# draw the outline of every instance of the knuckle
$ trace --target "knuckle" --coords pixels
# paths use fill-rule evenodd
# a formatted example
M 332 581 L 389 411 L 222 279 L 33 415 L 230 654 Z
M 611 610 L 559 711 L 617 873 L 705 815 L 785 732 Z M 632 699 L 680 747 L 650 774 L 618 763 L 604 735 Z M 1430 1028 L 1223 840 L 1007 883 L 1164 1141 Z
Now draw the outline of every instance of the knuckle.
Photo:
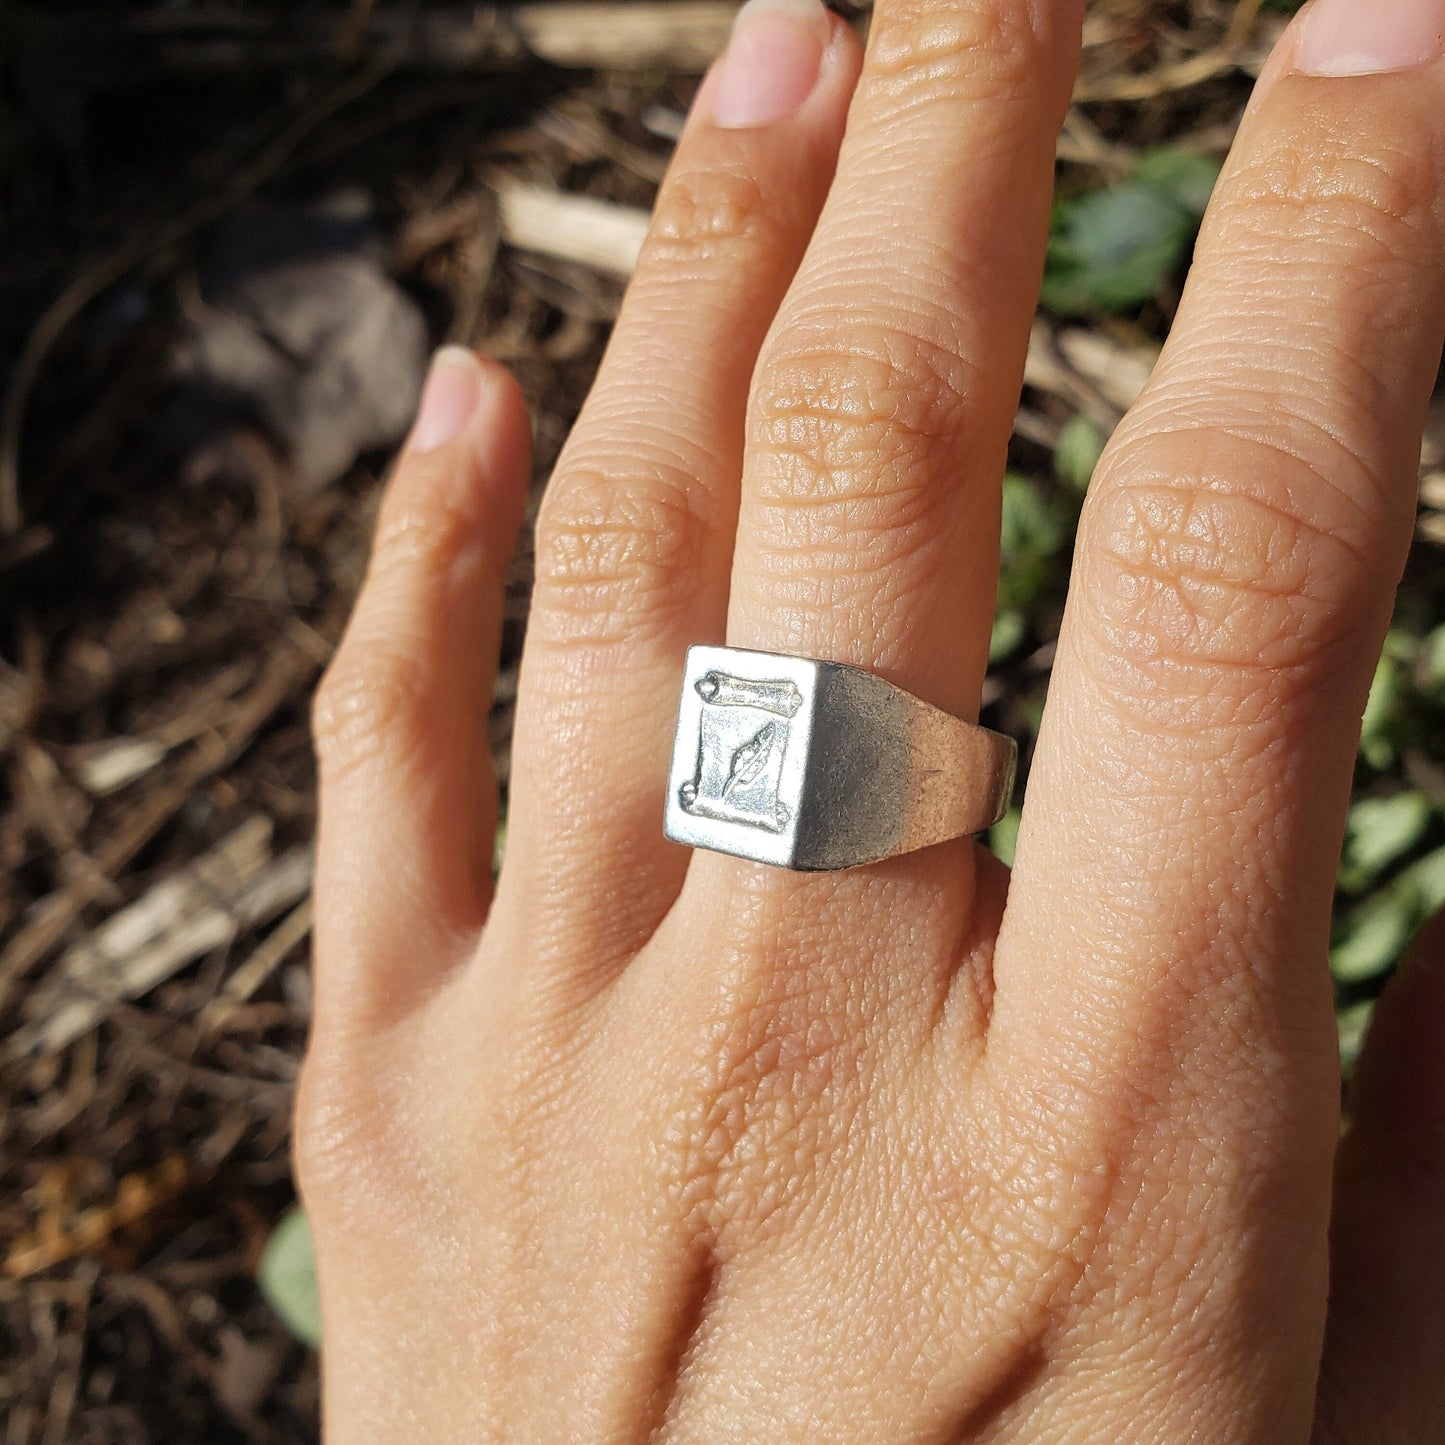
M 1334 247 L 1346 244 L 1357 257 L 1373 254 L 1387 263 L 1418 249 L 1420 232 L 1434 233 L 1434 204 L 1438 186 L 1430 147 L 1393 146 L 1383 139 L 1362 140 L 1360 134 L 1343 134 L 1322 115 L 1270 149 L 1248 159 L 1222 184 L 1220 202 L 1230 222 L 1277 243 L 1287 236 L 1291 255 L 1307 254 L 1311 245 Z
M 878 13 L 863 85 L 870 91 L 882 90 L 895 104 L 999 100 L 1036 89 L 1041 68 L 1041 44 L 1029 18 L 1029 7 L 1017 0 L 969 0 L 941 7 L 924 0 L 908 0 Z
M 331 783 L 416 737 L 421 714 L 419 704 L 433 683 L 435 662 L 432 650 L 422 644 L 433 608 L 461 574 L 459 565 L 493 567 L 485 548 L 477 548 L 474 522 L 465 513 L 432 504 L 385 512 L 379 521 L 364 593 L 353 625 L 317 688 L 311 710 L 312 735 L 323 779 Z M 501 578 L 492 570 L 492 582 L 500 588 Z
M 378 522 L 369 571 L 369 583 L 384 582 L 403 576 L 418 582 L 446 575 L 464 552 L 478 541 L 476 519 L 438 500 L 433 489 L 424 506 L 413 505 L 384 510 Z
M 381 1137 L 385 1132 L 373 1087 L 364 1070 L 347 1066 L 331 1053 L 313 1045 L 303 1063 L 296 1092 L 292 1128 L 292 1152 L 299 1182 L 311 1207 L 342 1201 L 370 1182 L 374 1162 L 385 1155 Z
M 661 270 L 671 285 L 680 273 L 735 271 L 749 267 L 756 258 L 774 255 L 781 239 L 778 200 L 769 197 L 757 177 L 742 169 L 688 169 L 672 174 L 660 192 L 638 269 L 640 274 Z
M 788 600 L 794 609 L 847 607 L 850 597 L 880 606 L 880 593 L 925 583 L 954 538 L 952 519 L 960 437 L 969 427 L 974 396 L 973 369 L 951 347 L 922 338 L 915 330 L 877 322 L 859 327 L 845 352 L 785 337 L 759 377 L 748 418 L 753 460 L 749 475 L 749 538 L 772 577 L 769 585 L 794 593 Z
M 447 1151 L 435 1143 L 450 1136 L 436 1127 L 436 1095 L 407 1085 L 418 1076 L 414 1039 L 408 1038 L 411 1051 L 398 1067 L 391 1041 L 370 1030 L 339 1030 L 333 1027 L 315 1032 L 301 1068 L 292 1119 L 292 1154 L 297 1177 L 308 1208 L 362 1230 L 392 1234 L 414 1227 L 418 1218 L 443 1218 L 441 1202 L 449 1192 Z
M 420 696 L 428 667 L 423 657 L 397 640 L 344 643 L 316 690 L 312 708 L 312 733 L 322 785 L 332 785 L 373 762 L 407 736 L 414 714 L 413 698 Z
M 811 337 L 782 337 L 772 352 L 753 392 L 749 422 L 751 439 L 773 463 L 759 480 L 762 498 L 796 505 L 886 508 L 891 526 L 904 522 L 935 499 L 938 474 L 949 464 L 969 417 L 974 368 L 950 345 L 926 338 L 927 327 L 898 320 L 857 322 L 846 349 L 818 345 Z
M 709 527 L 695 500 L 697 481 L 675 458 L 634 450 L 627 475 L 620 477 L 582 459 L 555 482 L 540 510 L 536 530 L 536 591 L 531 628 L 544 643 L 601 645 L 636 643 L 663 631 L 696 600 L 697 570 L 706 557 Z
M 1349 629 L 1341 599 L 1359 591 L 1369 572 L 1365 560 L 1344 539 L 1304 516 L 1291 500 L 1321 489 L 1319 474 L 1307 461 L 1268 443 L 1222 434 L 1181 433 L 1142 441 L 1111 459 L 1110 473 L 1125 473 L 1128 480 L 1103 481 L 1088 505 L 1083 541 L 1082 599 L 1098 666 L 1107 673 L 1108 687 L 1136 710 L 1159 706 L 1177 719 L 1181 694 L 1192 695 L 1190 679 L 1196 679 L 1201 709 L 1225 708 L 1233 718 L 1247 699 L 1271 708 L 1322 677 Z M 1181 456 L 1208 457 L 1214 465 L 1206 472 L 1178 467 Z M 1262 463 L 1269 485 L 1248 490 L 1234 479 L 1259 475 Z M 1234 679 L 1234 686 L 1219 687 L 1221 673 Z

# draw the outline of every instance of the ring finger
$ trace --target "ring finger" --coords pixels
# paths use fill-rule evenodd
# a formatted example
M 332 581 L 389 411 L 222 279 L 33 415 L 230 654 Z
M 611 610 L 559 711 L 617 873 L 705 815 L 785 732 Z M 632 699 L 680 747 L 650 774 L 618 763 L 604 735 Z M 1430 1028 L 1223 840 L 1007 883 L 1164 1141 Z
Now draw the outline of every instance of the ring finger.
M 825 658 L 873 671 L 940 708 L 969 719 L 977 715 L 996 590 L 1000 490 L 1046 243 L 1057 131 L 1070 94 L 1083 6 L 1075 0 L 879 0 L 832 192 L 803 263 L 763 350 L 752 391 L 728 627 L 732 645 Z M 698 859 L 696 913 L 733 908 L 739 889 L 755 889 L 779 910 L 802 888 L 817 909 L 820 891 L 857 921 L 851 936 L 868 937 L 866 918 L 930 917 L 955 944 L 980 922 L 970 849 L 954 846 L 888 869 L 801 880 L 711 857 Z M 902 980 L 916 1019 L 927 1016 L 915 987 L 941 987 L 957 961 L 925 948 L 919 962 L 932 981 Z

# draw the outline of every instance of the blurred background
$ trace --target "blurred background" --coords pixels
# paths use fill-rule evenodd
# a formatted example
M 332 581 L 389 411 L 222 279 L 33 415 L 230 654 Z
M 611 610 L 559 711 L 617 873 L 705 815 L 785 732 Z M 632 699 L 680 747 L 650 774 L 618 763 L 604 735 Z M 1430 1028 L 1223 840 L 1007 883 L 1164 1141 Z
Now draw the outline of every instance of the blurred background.
M 407 426 L 431 347 L 467 341 L 514 368 L 533 403 L 538 441 L 533 505 L 594 372 L 691 92 L 731 25 L 730 3 L 451 5 L 383 0 L 10 4 L 0 6 L 0 1168 L 0 1428 L 5 1445 L 314 1441 L 317 1428 L 314 1283 L 288 1165 L 288 1111 L 309 1015 L 310 841 L 315 805 L 306 705 L 355 595 L 388 458 Z M 984 717 L 1031 749 L 1048 682 L 1078 511 L 1102 444 L 1147 377 L 1176 306 L 1199 218 L 1257 72 L 1294 4 L 1263 0 L 1097 0 L 1089 8 L 1081 82 L 1058 148 L 1059 203 L 1004 497 L 1004 559 Z M 1347 1069 L 1376 995 L 1422 916 L 1445 898 L 1445 404 L 1436 406 L 1422 457 L 1418 539 L 1365 722 L 1332 951 Z M 503 681 L 491 731 L 503 780 L 531 572 L 525 540 L 511 576 Z M 1016 813 L 991 838 L 1009 858 Z

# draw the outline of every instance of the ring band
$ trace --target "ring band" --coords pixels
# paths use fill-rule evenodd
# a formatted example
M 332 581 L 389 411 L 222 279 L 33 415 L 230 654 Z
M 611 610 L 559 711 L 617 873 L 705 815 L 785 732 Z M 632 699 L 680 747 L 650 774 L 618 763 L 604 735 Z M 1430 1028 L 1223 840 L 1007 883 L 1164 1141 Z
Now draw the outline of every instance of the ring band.
M 985 830 L 998 821 L 1008 806 L 1016 771 L 1017 745 L 1012 739 L 951 716 L 868 672 L 831 662 L 730 648 L 694 645 L 687 653 L 665 812 L 664 834 L 673 841 L 803 872 L 851 868 Z

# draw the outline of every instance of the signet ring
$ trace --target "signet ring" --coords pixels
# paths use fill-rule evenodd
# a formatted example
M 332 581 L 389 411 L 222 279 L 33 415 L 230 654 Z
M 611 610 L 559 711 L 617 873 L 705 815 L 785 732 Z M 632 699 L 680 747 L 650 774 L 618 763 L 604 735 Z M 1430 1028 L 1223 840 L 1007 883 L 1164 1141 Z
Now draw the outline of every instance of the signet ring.
M 832 662 L 716 646 L 692 646 L 687 654 L 665 809 L 664 834 L 673 841 L 798 871 L 828 871 L 855 867 L 983 831 L 1001 819 L 1012 794 L 1018 749 L 1013 739 L 954 717 L 864 670 Z

